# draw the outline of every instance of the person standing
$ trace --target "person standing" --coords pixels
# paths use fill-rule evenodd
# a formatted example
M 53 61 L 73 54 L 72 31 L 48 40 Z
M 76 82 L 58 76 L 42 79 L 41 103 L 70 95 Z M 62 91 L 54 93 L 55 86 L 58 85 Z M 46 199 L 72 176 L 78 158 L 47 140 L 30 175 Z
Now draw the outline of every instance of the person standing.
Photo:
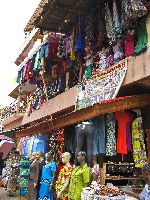
M 46 165 L 43 166 L 41 179 L 40 184 L 40 188 L 38 200 L 52 200 L 54 199 L 53 195 L 53 191 L 52 189 L 54 185 L 54 180 L 56 169 L 56 164 L 53 160 L 53 158 L 51 152 L 48 152 L 46 155 Z

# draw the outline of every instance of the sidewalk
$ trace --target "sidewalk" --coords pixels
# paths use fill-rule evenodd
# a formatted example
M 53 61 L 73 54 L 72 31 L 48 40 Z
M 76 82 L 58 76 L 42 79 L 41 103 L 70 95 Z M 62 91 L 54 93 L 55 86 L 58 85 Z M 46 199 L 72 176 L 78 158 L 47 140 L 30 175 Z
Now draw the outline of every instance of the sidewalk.
M 0 200 L 26 200 L 26 198 L 19 196 L 19 194 L 15 197 L 11 197 L 7 196 L 7 193 L 5 189 L 6 188 L 0 187 Z

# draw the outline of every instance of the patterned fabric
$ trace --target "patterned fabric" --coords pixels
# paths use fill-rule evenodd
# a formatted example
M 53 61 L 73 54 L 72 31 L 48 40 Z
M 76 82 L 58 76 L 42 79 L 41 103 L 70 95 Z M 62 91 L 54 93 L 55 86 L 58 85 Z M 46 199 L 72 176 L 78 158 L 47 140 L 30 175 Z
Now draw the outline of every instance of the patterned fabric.
M 121 3 L 121 24 L 123 32 L 126 31 L 127 31 L 127 30 L 130 25 L 130 19 L 129 18 L 131 5 L 130 7 L 130 0 L 122 0 Z
M 144 137 L 144 133 L 142 127 L 142 117 L 138 117 L 140 118 L 137 118 L 133 121 L 132 126 L 132 136 L 133 152 L 133 158 L 135 163 L 135 167 L 140 168 L 142 168 L 147 161 L 146 148 L 145 149 Z
M 116 133 L 115 128 L 115 121 L 114 114 L 112 113 L 108 114 L 106 116 L 106 133 L 107 131 L 106 138 L 106 155 L 108 156 L 112 156 L 116 155 L 116 138 L 115 131 Z
M 122 38 L 122 34 L 121 25 L 118 13 L 117 9 L 116 0 L 114 0 L 113 3 L 113 27 L 116 39 L 121 39 Z
M 140 194 L 140 200 L 149 200 L 150 198 L 150 192 L 148 184 L 146 184 L 143 190 Z
M 70 177 L 73 170 L 73 168 L 70 164 L 70 166 L 66 166 L 67 165 L 63 166 L 63 167 L 60 172 L 58 178 L 56 182 L 56 193 L 58 194 L 64 186 L 64 183 L 65 185 L 67 179 Z M 68 197 L 68 187 L 63 193 L 60 199 L 63 200 L 67 197 Z
M 147 14 L 147 9 L 146 8 L 143 4 L 141 0 L 131 0 L 131 7 L 130 18 L 132 19 L 136 19 L 143 16 Z
M 105 14 L 106 28 L 107 35 L 109 42 L 110 45 L 112 45 L 116 40 L 115 34 L 113 28 L 113 21 L 112 17 L 108 4 L 106 4 L 105 9 Z

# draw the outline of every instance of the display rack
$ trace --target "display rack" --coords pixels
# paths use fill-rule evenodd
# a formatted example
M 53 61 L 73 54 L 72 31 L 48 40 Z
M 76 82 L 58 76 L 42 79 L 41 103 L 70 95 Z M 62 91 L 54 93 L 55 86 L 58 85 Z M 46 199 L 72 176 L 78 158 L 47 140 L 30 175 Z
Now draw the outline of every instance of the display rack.
M 103 163 L 103 168 L 100 169 L 101 176 L 100 181 L 101 184 L 103 185 L 109 182 L 115 183 L 120 181 L 120 182 L 124 181 L 135 191 L 141 191 L 142 187 L 143 187 L 143 183 L 142 178 L 140 173 L 135 173 L 134 174 L 135 170 L 139 170 L 135 168 L 134 163 Z M 122 174 L 123 173 L 117 172 L 115 170 L 117 168 L 128 167 L 132 167 L 133 165 L 133 172 L 128 173 L 128 176 L 126 173 Z M 108 168 L 110 165 L 113 166 L 114 172 L 112 169 L 111 173 L 107 172 L 109 171 Z

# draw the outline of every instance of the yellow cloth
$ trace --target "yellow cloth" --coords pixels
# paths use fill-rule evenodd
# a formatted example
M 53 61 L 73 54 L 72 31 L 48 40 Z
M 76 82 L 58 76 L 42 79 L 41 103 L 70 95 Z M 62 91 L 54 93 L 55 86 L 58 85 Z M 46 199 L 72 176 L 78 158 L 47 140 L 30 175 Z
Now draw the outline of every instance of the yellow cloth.
M 146 149 L 144 141 L 144 133 L 142 127 L 142 117 L 138 117 L 140 118 L 137 118 L 133 121 L 132 126 L 132 136 L 133 152 L 133 158 L 135 163 L 135 167 L 140 168 L 142 168 L 147 161 Z
M 146 21 L 146 25 L 148 38 L 148 44 L 147 45 L 149 49 L 150 47 L 150 14 L 149 14 Z
M 75 60 L 74 48 L 75 44 L 75 32 L 74 34 L 75 29 L 73 28 L 72 36 L 71 47 L 70 54 L 70 58 L 71 60 Z

